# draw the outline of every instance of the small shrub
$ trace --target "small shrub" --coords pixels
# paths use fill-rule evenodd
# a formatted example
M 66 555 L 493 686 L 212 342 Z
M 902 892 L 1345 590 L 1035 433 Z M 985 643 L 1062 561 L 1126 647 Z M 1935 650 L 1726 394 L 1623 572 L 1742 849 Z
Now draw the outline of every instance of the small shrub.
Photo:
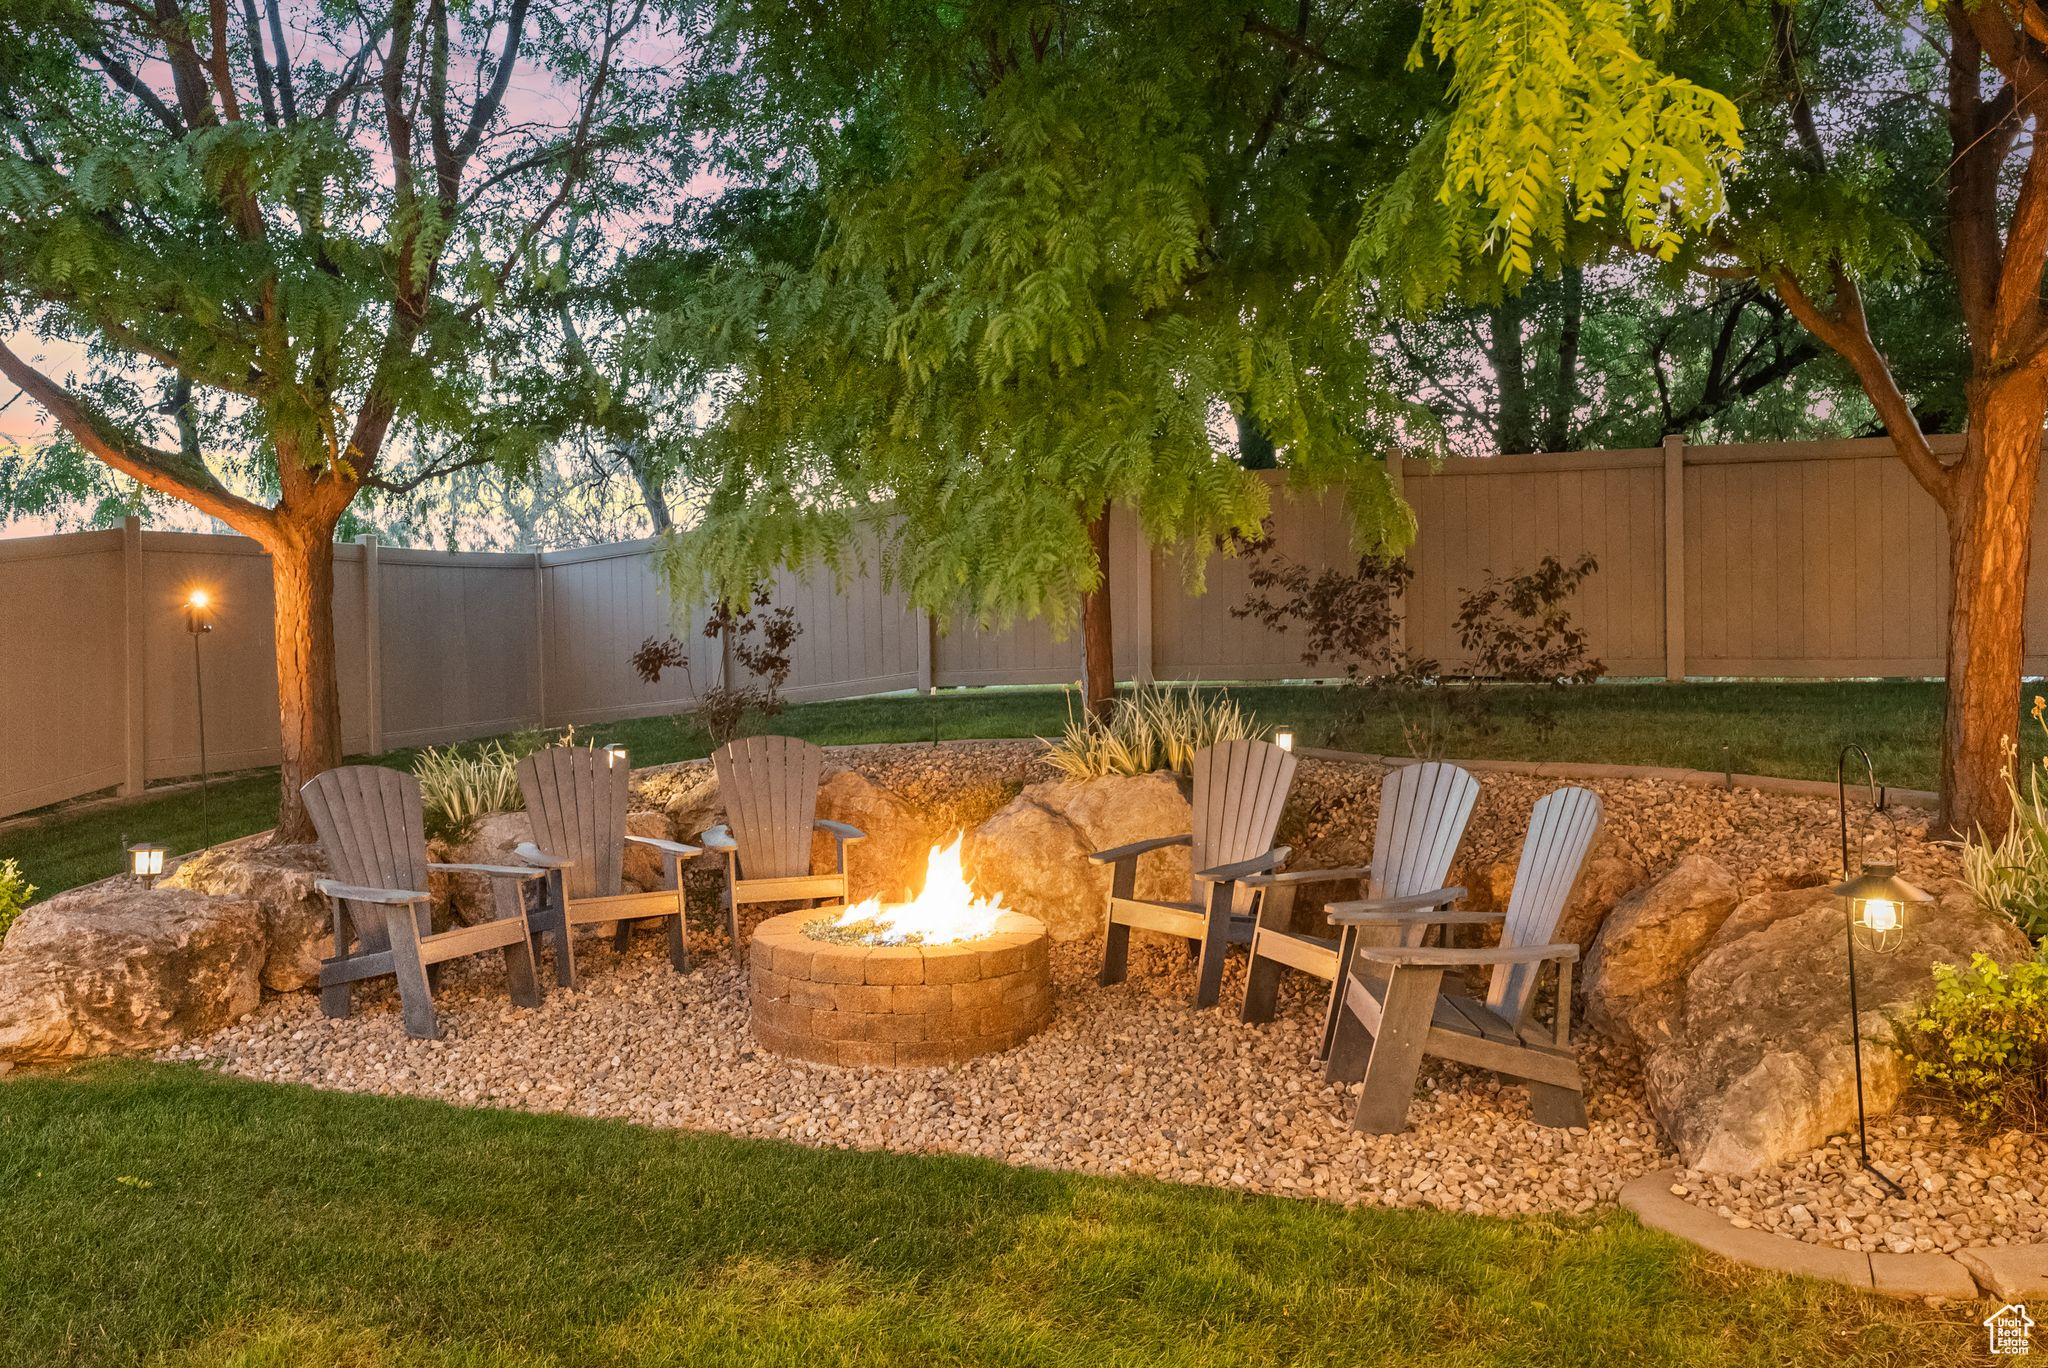
M 1966 970 L 1942 962 L 1934 965 L 1935 990 L 1926 1007 L 1901 1030 L 1900 1048 L 1912 1059 L 1914 1078 L 1922 1090 L 1970 1122 L 1986 1129 L 2017 1129 L 2039 1134 L 2048 1120 L 2048 962 L 2039 957 L 2003 966 L 1980 952 Z
M 469 754 L 456 747 L 427 749 L 415 760 L 414 771 L 421 782 L 425 835 L 454 848 L 473 839 L 484 816 L 523 809 L 523 800 L 515 772 L 520 759 L 532 751 L 516 752 L 503 743 L 492 742 Z
M 2044 793 L 2044 768 L 2048 768 L 2048 758 L 2029 768 L 2024 790 L 2018 780 L 2018 749 L 2009 742 L 2004 777 L 2012 803 L 2012 815 L 2005 835 L 1994 842 L 1982 830 L 1962 847 L 1962 866 L 1965 882 L 1982 908 L 2006 915 L 2038 944 L 2048 937 L 2048 793 Z M 2036 724 L 2048 732 L 2048 699 L 2036 695 L 2031 712 Z
M 0 943 L 4 943 L 6 935 L 14 922 L 32 899 L 37 889 L 27 881 L 15 859 L 0 860 Z
M 1258 546 L 1249 576 L 1254 593 L 1231 614 L 1259 621 L 1275 632 L 1302 631 L 1304 665 L 1340 668 L 1349 697 L 1338 717 L 1339 730 L 1354 728 L 1372 716 L 1392 711 L 1411 755 L 1439 757 L 1454 735 L 1488 738 L 1500 731 L 1494 710 L 1498 695 L 1489 684 L 1545 686 L 1521 696 L 1523 721 L 1542 738 L 1558 725 L 1547 690 L 1597 681 L 1606 667 L 1589 653 L 1586 633 L 1571 619 L 1570 602 L 1598 564 L 1590 554 L 1568 563 L 1546 556 L 1532 570 L 1503 575 L 1488 572 L 1477 588 L 1465 591 L 1453 627 L 1469 663 L 1453 670 L 1397 644 L 1404 595 L 1414 575 L 1404 559 L 1367 556 L 1350 572 L 1310 570 L 1280 554 L 1269 541 Z
M 802 630 L 791 607 L 773 609 L 767 584 L 756 585 L 750 609 L 739 612 L 729 602 L 721 601 L 708 616 L 701 635 L 709 639 L 730 641 L 734 659 L 756 682 L 738 685 L 729 680 L 699 691 L 691 675 L 687 648 L 673 636 L 645 639 L 632 658 L 633 669 L 645 683 L 657 683 L 666 670 L 681 669 L 697 702 L 684 716 L 708 734 L 714 746 L 722 746 L 738 735 L 749 712 L 774 717 L 786 706 L 781 691 L 793 666 L 792 649 Z
M 1071 715 L 1066 731 L 1057 742 L 1048 742 L 1047 763 L 1069 779 L 1090 779 L 1113 775 L 1141 775 L 1165 768 L 1183 776 L 1191 773 L 1194 754 L 1205 747 L 1229 739 L 1262 738 L 1268 733 L 1222 690 L 1204 693 L 1197 687 L 1168 689 L 1146 686 L 1116 699 L 1107 718 L 1099 721 L 1084 712 Z

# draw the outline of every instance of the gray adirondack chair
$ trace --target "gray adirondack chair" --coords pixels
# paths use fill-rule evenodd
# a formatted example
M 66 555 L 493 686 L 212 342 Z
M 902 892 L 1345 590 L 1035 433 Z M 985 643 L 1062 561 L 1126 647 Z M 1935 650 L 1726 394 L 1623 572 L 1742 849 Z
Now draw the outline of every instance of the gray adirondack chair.
M 541 999 L 524 908 L 523 885 L 543 876 L 536 868 L 428 862 L 419 781 L 409 773 L 377 766 L 346 766 L 323 772 L 304 785 L 301 791 L 334 876 L 316 883 L 332 904 L 335 955 L 322 960 L 319 977 L 321 1008 L 328 1017 L 347 1017 L 354 982 L 390 975 L 397 979 L 406 1033 L 417 1038 L 439 1038 L 433 994 L 440 963 L 497 948 L 503 953 L 512 1001 L 522 1006 L 539 1006 Z M 490 880 L 498 913 L 491 921 L 432 932 L 429 869 L 483 874 Z
M 1349 911 L 1427 909 L 1462 896 L 1464 889 L 1444 885 L 1479 792 L 1478 780 L 1455 764 L 1434 761 L 1395 768 L 1383 779 L 1370 867 L 1252 874 L 1242 882 L 1262 892 L 1258 922 L 1254 928 L 1241 1019 L 1259 1024 L 1273 1020 L 1281 974 L 1291 968 L 1330 983 L 1318 1060 L 1326 1058 L 1337 1023 L 1336 994 L 1359 944 L 1420 944 L 1428 925 L 1418 922 L 1395 928 L 1342 923 L 1335 938 L 1304 934 L 1290 930 L 1295 889 L 1305 883 L 1365 879 L 1367 897 L 1330 906 Z
M 1199 750 L 1193 760 L 1193 831 L 1148 839 L 1091 854 L 1090 859 L 1114 867 L 1106 917 L 1104 960 L 1097 982 L 1107 987 L 1127 978 L 1129 939 L 1134 927 L 1187 938 L 1199 951 L 1195 1006 L 1208 1008 L 1218 1003 L 1226 947 L 1250 941 L 1256 892 L 1245 881 L 1247 876 L 1274 871 L 1285 862 L 1289 850 L 1272 844 L 1297 764 L 1294 754 L 1264 741 L 1237 738 Z M 1178 845 L 1190 845 L 1192 876 L 1188 901 L 1139 900 L 1134 895 L 1138 859 L 1146 852 Z
M 626 833 L 630 792 L 630 768 L 589 747 L 549 747 L 522 758 L 516 772 L 536 840 L 518 845 L 515 852 L 526 863 L 546 872 L 548 894 L 541 909 L 528 914 L 537 948 L 543 935 L 554 937 L 556 981 L 574 988 L 576 976 L 573 927 L 616 919 L 615 946 L 624 952 L 633 926 L 656 920 L 666 929 L 670 962 L 679 973 L 689 968 L 680 862 L 701 853 L 696 846 Z M 622 881 L 625 846 L 631 842 L 658 851 L 666 877 L 667 889 L 648 893 L 624 891 Z
M 1504 913 L 1398 910 L 1332 911 L 1332 921 L 1407 928 L 1416 921 L 1445 926 L 1504 921 L 1501 943 L 1491 948 L 1448 948 L 1409 944 L 1358 947 L 1343 983 L 1339 1021 L 1326 1072 L 1331 1081 L 1365 1081 L 1352 1125 L 1365 1132 L 1392 1133 L 1402 1130 L 1422 1057 L 1425 1053 L 1480 1068 L 1529 1085 L 1535 1121 L 1548 1127 L 1586 1124 L 1582 1080 L 1570 1034 L 1571 977 L 1578 946 L 1551 939 L 1601 818 L 1601 800 L 1588 789 L 1566 786 L 1534 804 L 1511 898 Z M 1548 962 L 1559 966 L 1555 1026 L 1545 1032 L 1530 1017 L 1539 971 Z M 1445 972 L 1489 965 L 1493 973 L 1483 1000 L 1443 987 Z
M 793 737 L 761 736 L 733 740 L 712 756 L 728 821 L 703 833 L 699 838 L 706 848 L 725 854 L 727 863 L 726 923 L 732 947 L 739 949 L 738 912 L 741 905 L 784 901 L 845 902 L 848 895 L 846 855 L 848 846 L 865 838 L 865 833 L 850 825 L 815 817 L 825 758 L 821 748 Z M 834 837 L 835 867 L 827 873 L 813 872 L 812 839 L 818 830 Z

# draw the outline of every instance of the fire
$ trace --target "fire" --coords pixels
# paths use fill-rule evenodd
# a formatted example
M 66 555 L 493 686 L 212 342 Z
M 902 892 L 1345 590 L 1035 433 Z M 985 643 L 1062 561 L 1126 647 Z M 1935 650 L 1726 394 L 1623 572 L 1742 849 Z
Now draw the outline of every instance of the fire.
M 860 927 L 867 932 L 862 938 L 881 944 L 898 944 L 914 939 L 929 945 L 976 939 L 992 934 L 1004 910 L 1000 893 L 989 899 L 977 895 L 964 876 L 961 851 L 964 832 L 950 846 L 931 848 L 924 889 L 908 902 L 886 904 L 876 897 L 848 907 L 831 925 L 840 928 Z

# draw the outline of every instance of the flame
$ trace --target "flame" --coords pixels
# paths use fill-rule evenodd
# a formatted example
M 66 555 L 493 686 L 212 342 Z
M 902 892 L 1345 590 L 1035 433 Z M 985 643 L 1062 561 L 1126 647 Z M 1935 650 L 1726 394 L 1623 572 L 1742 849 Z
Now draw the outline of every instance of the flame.
M 948 846 L 931 848 L 924 889 L 908 902 L 885 904 L 875 897 L 848 907 L 832 925 L 846 927 L 872 923 L 874 928 L 864 939 L 883 944 L 899 944 L 914 938 L 928 945 L 976 939 L 993 934 L 999 917 L 1005 912 L 1000 894 L 985 899 L 976 894 L 965 877 L 961 853 L 963 832 Z

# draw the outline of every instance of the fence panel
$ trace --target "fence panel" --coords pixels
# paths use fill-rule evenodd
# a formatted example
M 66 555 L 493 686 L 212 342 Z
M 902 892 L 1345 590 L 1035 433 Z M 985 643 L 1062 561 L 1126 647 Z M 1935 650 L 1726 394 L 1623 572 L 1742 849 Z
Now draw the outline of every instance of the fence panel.
M 127 767 L 126 670 L 123 533 L 107 531 L 0 541 L 0 733 L 0 814 L 23 811 L 124 782 Z

